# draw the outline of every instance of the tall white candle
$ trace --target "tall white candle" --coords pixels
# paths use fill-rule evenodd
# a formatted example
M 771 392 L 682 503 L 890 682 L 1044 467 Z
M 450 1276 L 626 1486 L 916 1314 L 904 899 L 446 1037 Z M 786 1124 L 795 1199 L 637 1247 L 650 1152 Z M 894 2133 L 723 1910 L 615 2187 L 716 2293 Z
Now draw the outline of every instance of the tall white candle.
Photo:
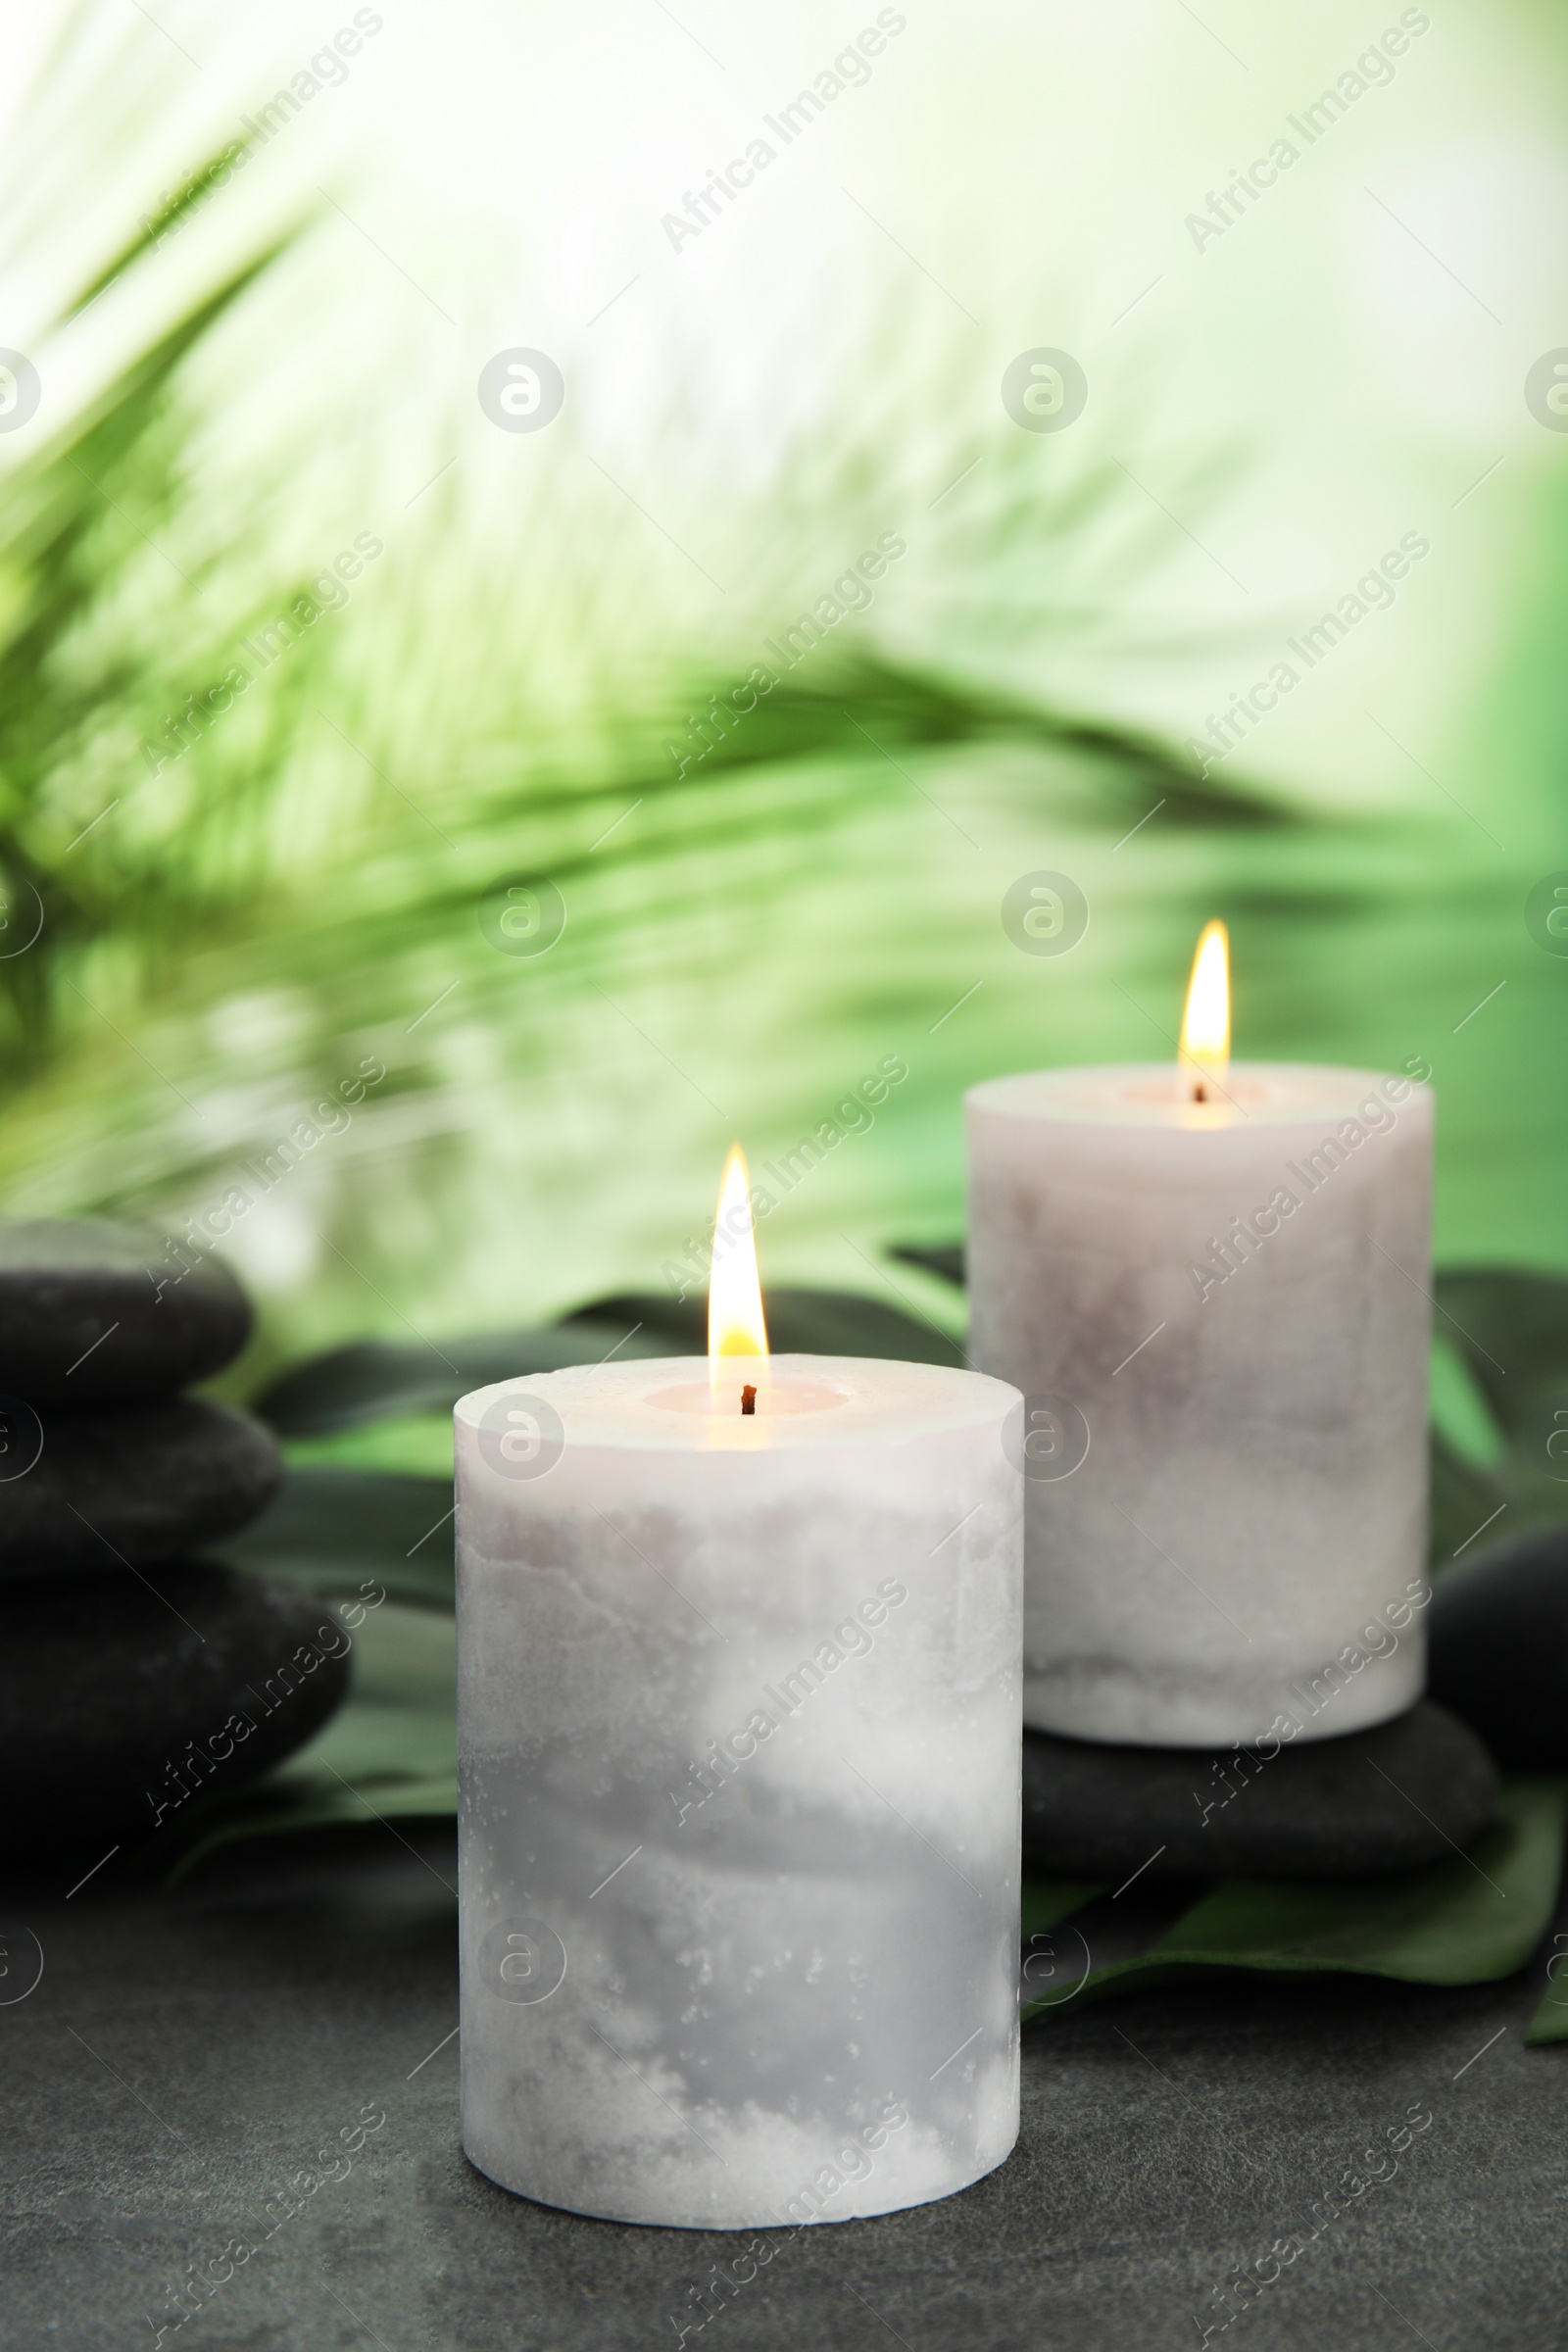
M 968 1253 L 973 1361 L 1025 1392 L 1027 1403 L 1025 1722 L 1041 1729 L 1108 1741 L 1203 1745 L 1265 1740 L 1283 1715 L 1304 1739 L 1338 1736 L 1403 1711 L 1422 1691 L 1425 1654 L 1408 1596 L 1420 1592 L 1425 1559 L 1432 1094 L 1411 1079 L 1351 1069 L 1226 1063 L 1217 1053 L 1206 1084 L 1186 1064 L 1069 1069 L 989 1081 L 968 1094 Z
M 1016 2138 L 1021 1590 L 1020 1400 L 1000 1382 L 941 1367 L 827 1357 L 612 1363 L 481 1389 L 456 1408 L 464 2147 L 477 2167 L 508 2188 L 576 2212 L 639 2223 L 737 2229 L 882 2213 L 951 2193 L 1002 2163 Z

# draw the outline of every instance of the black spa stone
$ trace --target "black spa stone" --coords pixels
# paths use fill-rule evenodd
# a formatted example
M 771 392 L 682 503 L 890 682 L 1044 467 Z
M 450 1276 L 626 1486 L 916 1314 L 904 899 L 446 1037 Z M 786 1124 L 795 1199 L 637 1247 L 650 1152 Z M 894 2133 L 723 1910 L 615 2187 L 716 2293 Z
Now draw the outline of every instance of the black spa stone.
M 1504 1765 L 1553 1771 L 1568 1768 L 1568 1527 L 1549 1527 L 1523 1535 L 1464 1568 L 1453 1570 L 1438 1581 L 1428 1614 L 1429 1683 L 1433 1694 L 1481 1734 Z
M 7 1453 L 0 1456 L 0 1584 L 48 1572 L 88 1572 L 156 1558 L 184 1556 L 244 1526 L 266 1506 L 281 1484 L 282 1466 L 275 1442 L 263 1424 L 231 1408 L 195 1400 L 176 1400 L 128 1409 L 78 1415 L 46 1408 L 39 1416 L 8 1414 Z
M 221 1264 L 150 1229 L 99 1221 L 0 1221 L 0 1392 L 41 1410 L 52 1404 L 78 1408 L 137 1402 L 170 1395 L 218 1371 L 241 1350 L 251 1331 L 251 1309 L 233 1277 Z
M 66 1855 L 153 1833 L 170 1838 L 196 1818 L 204 1794 L 251 1780 L 303 1744 L 334 1711 L 349 1686 L 349 1640 L 329 1604 L 234 1570 L 193 1562 L 151 1562 L 139 1576 L 124 1568 L 65 1584 L 52 1580 L 5 1588 L 0 1602 L 0 1853 Z
M 1371 1876 L 1445 1860 L 1478 1832 L 1490 1813 L 1498 1784 L 1497 1769 L 1480 1740 L 1443 1707 L 1424 1700 L 1400 1718 L 1344 1738 L 1282 1745 L 1276 1754 L 1099 1744 L 1027 1730 L 1024 1735 L 1023 1848 L 1026 1867 L 1119 1882 L 1142 1870 L 1152 1877 L 1309 1879 Z

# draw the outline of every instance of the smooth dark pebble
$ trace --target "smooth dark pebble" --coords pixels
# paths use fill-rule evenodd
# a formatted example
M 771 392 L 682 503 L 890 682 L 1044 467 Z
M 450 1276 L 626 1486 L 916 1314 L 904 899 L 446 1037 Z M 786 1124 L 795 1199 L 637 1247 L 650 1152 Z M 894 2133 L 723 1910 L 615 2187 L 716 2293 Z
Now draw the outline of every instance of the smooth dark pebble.
M 303 1744 L 334 1711 L 348 1690 L 350 1640 L 327 1602 L 227 1568 L 202 1563 L 156 1561 L 139 1576 L 123 1568 L 64 1584 L 53 1579 L 0 1590 L 0 1851 L 14 1854 L 64 1851 L 187 1827 L 203 1793 L 252 1780 Z
M 1496 1767 L 1479 1738 L 1443 1707 L 1427 1700 L 1391 1722 L 1344 1738 L 1283 1744 L 1276 1754 L 1102 1744 L 1024 1731 L 1023 1845 L 1026 1867 L 1115 1882 L 1147 1868 L 1150 1876 L 1308 1879 L 1369 1876 L 1442 1861 L 1478 1833 L 1491 1812 L 1499 1781 Z
M 42 1410 L 53 1404 L 79 1408 L 139 1402 L 172 1394 L 220 1370 L 243 1348 L 253 1325 L 249 1302 L 228 1268 L 153 1229 L 95 1220 L 0 1221 L 0 1392 Z
M 0 1582 L 51 1572 L 87 1572 L 163 1557 L 184 1557 L 247 1524 L 265 1508 L 282 1482 L 282 1465 L 276 1443 L 263 1424 L 231 1408 L 195 1400 L 178 1399 L 138 1408 L 76 1415 L 47 1408 L 39 1417 L 9 1416 L 0 1462 Z
M 1433 1695 L 1473 1727 L 1506 1766 L 1551 1771 L 1568 1768 L 1568 1527 L 1549 1527 L 1530 1532 L 1438 1580 L 1428 1614 L 1429 1685 Z

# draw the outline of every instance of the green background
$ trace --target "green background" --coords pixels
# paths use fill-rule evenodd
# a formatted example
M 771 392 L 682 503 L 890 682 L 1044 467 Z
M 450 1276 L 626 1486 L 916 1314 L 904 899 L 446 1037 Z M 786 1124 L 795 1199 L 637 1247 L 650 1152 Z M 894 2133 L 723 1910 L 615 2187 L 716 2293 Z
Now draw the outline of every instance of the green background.
M 1567 441 L 1527 410 L 1525 372 L 1568 335 L 1562 258 L 1564 43 L 1544 7 L 1442 13 L 1223 235 L 1196 237 L 1189 219 L 1399 17 L 1334 5 L 1287 24 L 1261 7 L 1111 11 L 1070 25 L 1014 8 L 921 14 L 724 216 L 673 251 L 662 218 L 836 55 L 862 21 L 817 5 L 753 29 L 642 11 L 525 26 L 474 3 L 435 38 L 395 12 L 264 140 L 242 126 L 327 35 L 303 9 L 244 33 L 191 11 L 191 58 L 148 21 L 54 20 L 14 64 L 9 336 L 39 368 L 38 414 L 0 442 L 0 862 L 12 938 L 43 907 L 37 943 L 0 961 L 0 1200 L 11 1212 L 201 1213 L 367 1057 L 388 1074 L 224 1240 L 263 1315 L 237 1388 L 347 1336 L 437 1336 L 544 1317 L 601 1293 L 648 1287 L 708 1216 L 732 1136 L 760 1162 L 790 1147 L 888 1054 L 910 1074 L 766 1224 L 765 1277 L 879 1291 L 954 1327 L 956 1297 L 881 1251 L 962 1228 L 961 1090 L 1008 1068 L 1164 1053 L 1201 921 L 1232 925 L 1239 1054 L 1395 1065 L 1424 1055 L 1440 1092 L 1439 1260 L 1563 1266 L 1564 963 L 1526 930 L 1528 893 L 1568 858 L 1562 785 Z M 1432 552 L 1206 780 L 1190 745 L 1227 701 L 1412 530 Z M 699 712 L 885 533 L 908 551 L 713 753 L 678 772 Z M 365 534 L 383 551 L 175 760 L 166 724 Z M 1039 867 L 1070 873 L 1092 905 L 1088 936 L 1060 958 L 1020 955 L 1001 927 L 1005 889 Z M 1061 434 L 1019 430 L 998 390 L 1006 365 L 1040 344 L 1069 349 L 1090 380 L 1086 413 Z M 474 389 L 493 353 L 526 344 L 558 359 L 567 401 L 540 433 L 499 431 Z M 548 956 L 500 955 L 480 927 L 486 896 L 520 874 L 553 880 L 568 920 Z

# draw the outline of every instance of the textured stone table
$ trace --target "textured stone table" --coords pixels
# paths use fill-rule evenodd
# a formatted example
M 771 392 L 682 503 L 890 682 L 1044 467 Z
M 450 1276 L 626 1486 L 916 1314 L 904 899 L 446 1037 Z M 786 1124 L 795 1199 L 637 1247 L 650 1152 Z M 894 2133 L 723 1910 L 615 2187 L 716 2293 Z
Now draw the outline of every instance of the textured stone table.
M 247 2352 L 329 2352 L 347 2346 L 512 2352 L 687 2344 L 867 2352 L 901 2342 L 911 2352 L 1125 2352 L 1196 2346 L 1227 2266 L 1262 2257 L 1413 2102 L 1434 2118 L 1390 2180 L 1330 2225 L 1219 2342 L 1318 2351 L 1427 2345 L 1435 2352 L 1555 2352 L 1568 2300 L 1568 2045 L 1527 2051 L 1522 2036 L 1539 1991 L 1522 1981 L 1451 1993 L 1360 1983 L 1193 1986 L 1062 2013 L 1025 2037 L 1023 2140 L 1005 2169 L 942 2206 L 785 2237 L 752 2281 L 702 2306 L 692 2294 L 744 2240 L 581 2221 L 511 2199 L 470 2170 L 458 2150 L 454 1844 L 443 1824 L 401 1836 L 371 1824 L 363 1836 L 237 1853 L 174 1895 L 151 1898 L 94 1881 L 70 1899 L 45 1880 L 5 1888 L 12 1987 L 26 1980 L 24 1926 L 40 1939 L 46 1965 L 35 1991 L 0 2009 L 0 2112 L 7 2216 L 0 2339 L 8 2352 L 94 2352 L 155 2344 Z M 366 2111 L 387 2118 L 341 2176 L 302 2202 L 288 2184 Z M 170 2292 L 190 2264 L 224 2270 L 231 2240 L 257 2248 L 176 2331 Z

